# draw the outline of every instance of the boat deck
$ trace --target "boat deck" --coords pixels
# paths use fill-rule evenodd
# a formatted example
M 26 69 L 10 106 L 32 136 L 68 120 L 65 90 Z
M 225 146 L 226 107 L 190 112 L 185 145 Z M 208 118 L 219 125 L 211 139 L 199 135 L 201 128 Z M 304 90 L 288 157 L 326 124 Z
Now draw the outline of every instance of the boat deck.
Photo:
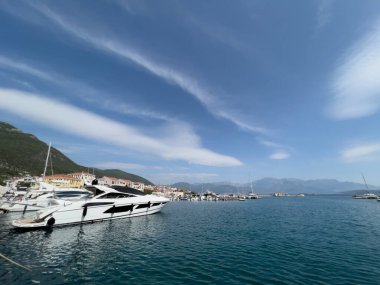
M 20 224 L 33 224 L 37 222 L 33 219 L 20 219 L 22 220 L 17 220 L 17 223 Z

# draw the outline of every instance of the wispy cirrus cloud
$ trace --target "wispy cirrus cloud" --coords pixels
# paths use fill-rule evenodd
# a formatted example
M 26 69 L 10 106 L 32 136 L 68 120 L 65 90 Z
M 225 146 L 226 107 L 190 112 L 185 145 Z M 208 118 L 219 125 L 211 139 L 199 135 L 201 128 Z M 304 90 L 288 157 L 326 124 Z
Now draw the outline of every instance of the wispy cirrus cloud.
M 380 70 L 380 19 L 374 23 L 371 30 L 361 39 L 352 46 L 344 56 L 342 61 L 339 65 L 333 78 L 332 89 L 334 96 L 328 110 L 330 116 L 335 119 L 352 119 L 364 117 L 377 113 L 380 109 L 380 82 L 379 78 Z
M 271 154 L 269 158 L 273 160 L 282 160 L 287 159 L 291 156 L 290 155 L 288 152 L 284 151 L 278 151 Z
M 50 73 L 42 71 L 32 66 L 26 64 L 22 62 L 11 59 L 9 56 L 4 56 L 0 55 L 0 67 L 4 68 L 23 72 L 38 78 L 48 81 L 56 83 L 59 82 L 59 79 L 55 79 Z
M 117 0 L 112 2 L 122 8 L 123 10 L 127 12 L 131 15 L 134 15 L 139 13 L 143 13 L 147 11 L 148 9 L 145 2 L 143 1 L 138 1 L 140 0 L 134 1 Z
M 192 130 L 190 126 L 183 123 L 178 124 L 172 123 L 170 127 L 174 130 L 173 137 L 169 137 L 165 133 L 165 137 L 157 136 L 154 137 L 144 134 L 139 130 L 129 125 L 121 123 L 76 107 L 35 94 L 16 90 L 6 89 L 0 89 L 0 109 L 4 112 L 8 112 L 61 132 L 92 140 L 122 147 L 145 154 L 151 154 L 167 160 L 181 160 L 189 163 L 212 166 L 238 166 L 242 164 L 239 160 L 233 157 L 217 153 L 201 146 L 200 139 Z
M 230 26 L 223 26 L 218 23 L 213 23 L 209 21 L 206 22 L 199 17 L 187 13 L 182 16 L 186 19 L 186 23 L 190 29 L 196 29 L 197 32 L 200 32 L 217 41 L 234 49 L 239 52 L 243 52 L 245 53 L 252 52 L 252 46 L 248 45 L 238 38 L 236 36 L 237 32 L 230 29 Z
M 48 7 L 38 2 L 28 2 L 28 4 L 50 21 L 67 33 L 75 38 L 79 39 L 95 48 L 104 52 L 124 59 L 132 63 L 150 73 L 164 80 L 170 84 L 180 88 L 195 98 L 212 114 L 217 117 L 230 121 L 243 130 L 258 133 L 264 133 L 268 131 L 265 128 L 245 122 L 241 118 L 224 106 L 222 101 L 216 96 L 211 93 L 208 88 L 204 86 L 196 79 L 188 75 L 183 71 L 176 69 L 152 59 L 148 55 L 138 51 L 120 40 L 98 35 L 94 30 L 91 31 L 76 24 L 74 20 L 66 18 L 62 15 L 58 14 Z
M 166 172 L 162 173 L 158 173 L 154 175 L 151 175 L 148 177 L 154 181 L 156 181 L 160 184 L 170 184 L 174 181 L 183 181 L 200 182 L 204 182 L 212 180 L 210 179 L 215 179 L 220 176 L 219 175 L 215 173 L 200 172 L 188 173 L 182 172 L 184 173 L 176 172 Z
M 25 74 L 50 83 L 65 89 L 70 90 L 71 94 L 79 97 L 89 102 L 94 102 L 99 100 L 96 96 L 99 93 L 96 89 L 72 79 L 70 79 L 55 72 L 54 71 L 35 66 L 26 62 L 25 60 L 17 60 L 8 55 L 6 56 L 0 54 L 0 69 L 10 70 Z
M 146 169 L 147 167 L 143 165 L 139 164 L 132 163 L 114 162 L 102 162 L 100 163 L 96 163 L 94 166 L 102 168 L 123 169 L 122 170 L 141 169 Z
M 121 104 L 120 102 L 116 105 L 118 106 L 115 111 L 115 102 L 110 100 L 104 100 L 102 104 L 103 107 L 111 111 L 142 118 L 146 118 L 157 119 L 164 121 L 174 121 L 176 120 L 172 117 L 163 113 L 162 113 L 147 109 L 144 109 L 138 106 L 136 106 L 122 102 Z
M 264 139 L 258 139 L 258 142 L 263 145 L 268 147 L 275 148 L 285 148 L 285 146 L 281 144 L 271 141 Z
M 317 31 L 321 30 L 322 29 L 331 21 L 332 13 L 332 7 L 335 1 L 336 0 L 319 0 L 317 3 L 317 28 L 316 26 Z
M 167 115 L 152 110 L 141 108 L 140 106 L 136 106 L 122 102 L 117 103 L 118 108 L 115 108 L 115 102 L 109 99 L 103 99 L 108 97 L 103 91 L 98 88 L 95 88 L 81 82 L 45 68 L 28 63 L 24 60 L 17 60 L 12 57 L 0 55 L 0 69 L 5 69 L 23 73 L 25 74 L 53 84 L 68 91 L 74 96 L 78 97 L 87 102 L 92 103 L 96 103 L 96 105 L 111 111 L 142 118 L 146 118 L 157 119 L 165 121 L 172 121 L 175 119 Z M 22 85 L 27 86 L 25 81 Z M 35 89 L 29 86 L 28 89 Z
M 282 160 L 290 158 L 291 155 L 290 154 L 289 150 L 291 150 L 292 149 L 286 146 L 275 142 L 260 138 L 258 141 L 261 144 L 269 148 L 277 150 L 269 156 L 270 159 L 275 160 Z
M 373 142 L 375 143 L 370 143 L 353 146 L 349 147 L 345 149 L 341 152 L 341 158 L 346 162 L 354 162 L 363 161 L 376 160 L 380 160 L 380 142 Z

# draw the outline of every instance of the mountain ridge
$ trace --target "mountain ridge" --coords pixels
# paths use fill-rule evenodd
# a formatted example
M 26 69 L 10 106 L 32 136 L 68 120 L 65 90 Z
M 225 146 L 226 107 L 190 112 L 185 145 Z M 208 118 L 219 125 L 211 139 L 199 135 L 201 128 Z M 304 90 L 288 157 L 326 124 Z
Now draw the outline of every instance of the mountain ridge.
M 10 177 L 28 174 L 35 176 L 39 176 L 42 174 L 45 164 L 48 147 L 46 143 L 40 140 L 32 134 L 24 133 L 19 129 L 5 122 L 0 122 L 0 182 Z M 54 172 L 65 174 L 75 172 L 88 171 L 88 167 L 79 165 L 72 160 L 57 149 L 52 146 L 51 155 L 54 165 Z M 97 177 L 110 176 L 126 179 L 136 182 L 142 182 L 145 184 L 154 185 L 152 182 L 138 175 L 133 174 L 117 169 L 108 169 L 104 170 L 96 168 L 90 167 L 94 172 Z
M 343 181 L 344 182 L 333 179 L 315 179 L 305 180 L 294 178 L 278 178 L 266 177 L 252 182 L 252 190 L 257 193 L 264 194 L 269 194 L 277 192 L 281 192 L 291 194 L 296 194 L 300 193 L 309 194 L 330 194 L 353 193 L 356 191 L 367 191 L 365 185 L 360 183 Z M 221 184 L 220 182 L 210 183 L 198 183 L 178 182 L 171 185 L 176 188 L 187 189 L 196 192 L 204 192 L 208 190 L 217 193 L 246 193 L 251 192 L 251 182 L 243 183 L 232 183 L 226 182 Z M 368 185 L 368 190 L 380 189 L 380 187 Z

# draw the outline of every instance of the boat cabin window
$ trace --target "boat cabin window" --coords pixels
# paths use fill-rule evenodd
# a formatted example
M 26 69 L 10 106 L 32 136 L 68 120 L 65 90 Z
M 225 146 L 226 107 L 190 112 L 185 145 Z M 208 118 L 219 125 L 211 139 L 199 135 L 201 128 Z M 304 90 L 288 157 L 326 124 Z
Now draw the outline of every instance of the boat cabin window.
M 131 195 L 126 193 L 110 192 L 112 193 L 107 193 L 97 198 L 100 199 L 108 199 L 125 198 L 132 197 L 135 195 Z

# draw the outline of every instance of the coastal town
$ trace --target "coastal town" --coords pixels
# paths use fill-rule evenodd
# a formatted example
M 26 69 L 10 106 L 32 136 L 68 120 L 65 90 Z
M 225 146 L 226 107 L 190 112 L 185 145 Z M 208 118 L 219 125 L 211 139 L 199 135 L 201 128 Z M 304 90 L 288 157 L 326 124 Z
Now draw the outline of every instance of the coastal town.
M 34 176 L 15 177 L 7 181 L 7 186 L 0 186 L 0 196 L 10 191 L 27 191 L 39 188 L 40 182 L 50 185 L 56 189 L 79 189 L 84 188 L 86 184 L 92 184 L 95 180 L 97 185 L 118 188 L 123 188 L 131 190 L 136 190 L 142 194 L 151 194 L 168 198 L 172 201 L 178 201 L 182 200 L 189 201 L 229 201 L 238 200 L 242 201 L 248 199 L 258 199 L 266 197 L 303 197 L 305 194 L 289 194 L 278 192 L 271 194 L 257 194 L 252 191 L 249 193 L 227 193 L 219 194 L 206 189 L 200 193 L 195 192 L 188 189 L 182 189 L 168 185 L 152 185 L 141 182 L 120 178 L 105 176 L 98 178 L 93 173 L 87 172 L 73 172 L 75 173 L 46 175 L 42 177 Z

